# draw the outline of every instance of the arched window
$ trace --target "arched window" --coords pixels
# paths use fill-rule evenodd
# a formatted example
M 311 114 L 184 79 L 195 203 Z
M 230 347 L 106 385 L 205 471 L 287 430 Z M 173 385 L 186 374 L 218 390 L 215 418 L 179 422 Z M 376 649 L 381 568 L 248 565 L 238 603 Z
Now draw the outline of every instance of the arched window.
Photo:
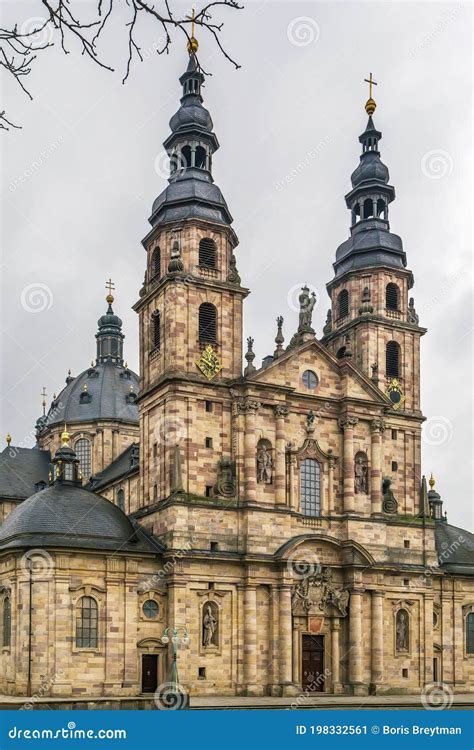
M 206 169 L 206 152 L 205 148 L 201 146 L 197 146 L 195 153 L 195 166 L 200 169 Z
M 466 620 L 466 654 L 474 654 L 474 612 L 472 612 L 467 615 Z
M 400 377 L 400 348 L 398 343 L 394 341 L 389 341 L 386 346 L 386 375 L 389 377 Z
M 379 198 L 377 201 L 377 217 L 381 217 L 385 219 L 385 215 L 386 207 L 384 200 Z
M 152 349 L 160 349 L 161 345 L 161 317 L 160 313 L 157 309 L 152 315 L 151 326 L 151 341 Z
M 161 276 L 161 251 L 159 246 L 156 246 L 154 250 L 153 250 L 151 266 L 151 274 L 153 279 L 159 279 Z
M 320 500 L 321 493 L 320 482 L 320 464 L 316 459 L 308 458 L 302 461 L 300 469 L 300 483 L 301 511 L 303 515 L 310 516 L 319 516 L 321 511 Z
M 199 266 L 207 268 L 216 268 L 216 246 L 215 242 L 211 239 L 206 237 L 202 239 L 199 244 Z
M 2 646 L 8 648 L 11 644 L 11 601 L 9 596 L 6 596 L 3 602 L 2 630 Z
M 207 343 L 216 343 L 217 337 L 217 311 L 214 305 L 210 303 L 202 303 L 199 308 L 199 341 Z
M 386 309 L 396 311 L 399 309 L 399 288 L 395 283 L 391 282 L 386 286 L 385 296 L 386 300 Z
M 191 148 L 189 145 L 185 145 L 182 149 L 181 156 L 182 154 L 182 158 L 180 162 L 180 167 L 183 168 L 187 168 L 191 166 Z
M 342 359 L 344 358 L 346 354 L 347 348 L 346 346 L 343 346 L 339 348 L 336 353 L 336 358 L 338 359 Z
M 337 303 L 337 308 L 338 318 L 345 317 L 349 312 L 349 293 L 346 289 L 342 289 L 338 296 Z
M 373 203 L 372 199 L 366 199 L 364 202 L 364 218 L 369 218 L 373 216 Z
M 119 508 L 123 511 L 125 511 L 125 493 L 123 489 L 118 489 L 116 495 L 116 503 Z
M 82 476 L 87 482 L 92 474 L 91 451 L 91 441 L 86 438 L 80 438 L 76 442 L 74 447 L 77 459 L 79 460 L 79 465 Z
M 98 606 L 96 600 L 89 596 L 84 596 L 79 599 L 76 608 L 76 648 L 98 648 Z

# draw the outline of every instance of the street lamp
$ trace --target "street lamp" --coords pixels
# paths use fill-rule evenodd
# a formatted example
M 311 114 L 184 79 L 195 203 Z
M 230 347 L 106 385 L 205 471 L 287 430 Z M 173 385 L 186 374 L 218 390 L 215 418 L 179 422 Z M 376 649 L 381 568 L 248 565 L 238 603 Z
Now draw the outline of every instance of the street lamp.
M 164 630 L 161 639 L 162 643 L 166 645 L 171 642 L 172 646 L 172 664 L 170 680 L 167 687 L 166 694 L 162 696 L 161 702 L 166 702 L 168 708 L 186 708 L 189 704 L 189 696 L 180 689 L 178 673 L 177 658 L 177 652 L 179 647 L 189 648 L 190 641 L 190 637 L 185 626 L 167 626 Z

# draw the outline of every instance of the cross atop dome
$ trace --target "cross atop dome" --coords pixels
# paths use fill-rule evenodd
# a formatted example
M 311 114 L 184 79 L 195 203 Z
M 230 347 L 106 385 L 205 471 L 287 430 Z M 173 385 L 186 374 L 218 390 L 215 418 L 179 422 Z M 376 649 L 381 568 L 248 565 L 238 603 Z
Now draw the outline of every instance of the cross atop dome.
M 371 72 L 368 79 L 363 80 L 369 84 L 369 98 L 365 105 L 365 109 L 370 118 L 372 116 L 376 108 L 376 103 L 372 96 L 372 90 L 374 85 L 379 85 L 373 79 L 372 72 Z

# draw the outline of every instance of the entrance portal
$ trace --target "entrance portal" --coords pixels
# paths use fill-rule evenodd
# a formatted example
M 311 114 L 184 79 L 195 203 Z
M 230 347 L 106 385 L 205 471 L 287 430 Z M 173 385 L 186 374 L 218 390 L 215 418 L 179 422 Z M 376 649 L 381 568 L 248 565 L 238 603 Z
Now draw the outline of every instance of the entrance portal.
M 323 692 L 325 679 L 324 670 L 324 636 L 320 635 L 312 635 L 304 634 L 302 637 L 302 687 L 309 692 Z
M 158 657 L 157 655 L 149 654 L 144 654 L 142 657 L 142 693 L 152 693 L 156 690 L 158 683 L 157 675 Z

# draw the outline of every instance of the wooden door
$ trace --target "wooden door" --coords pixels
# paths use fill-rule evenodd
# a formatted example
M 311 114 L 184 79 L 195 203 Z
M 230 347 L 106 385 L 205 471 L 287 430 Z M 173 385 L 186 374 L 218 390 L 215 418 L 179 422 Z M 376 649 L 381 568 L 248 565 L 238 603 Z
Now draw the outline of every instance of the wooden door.
M 142 657 L 142 693 L 153 693 L 156 689 L 158 684 L 157 677 L 157 673 L 158 659 L 157 655 L 145 654 Z
M 303 635 L 302 650 L 302 687 L 309 692 L 323 692 L 325 679 L 324 670 L 324 636 L 318 635 Z

